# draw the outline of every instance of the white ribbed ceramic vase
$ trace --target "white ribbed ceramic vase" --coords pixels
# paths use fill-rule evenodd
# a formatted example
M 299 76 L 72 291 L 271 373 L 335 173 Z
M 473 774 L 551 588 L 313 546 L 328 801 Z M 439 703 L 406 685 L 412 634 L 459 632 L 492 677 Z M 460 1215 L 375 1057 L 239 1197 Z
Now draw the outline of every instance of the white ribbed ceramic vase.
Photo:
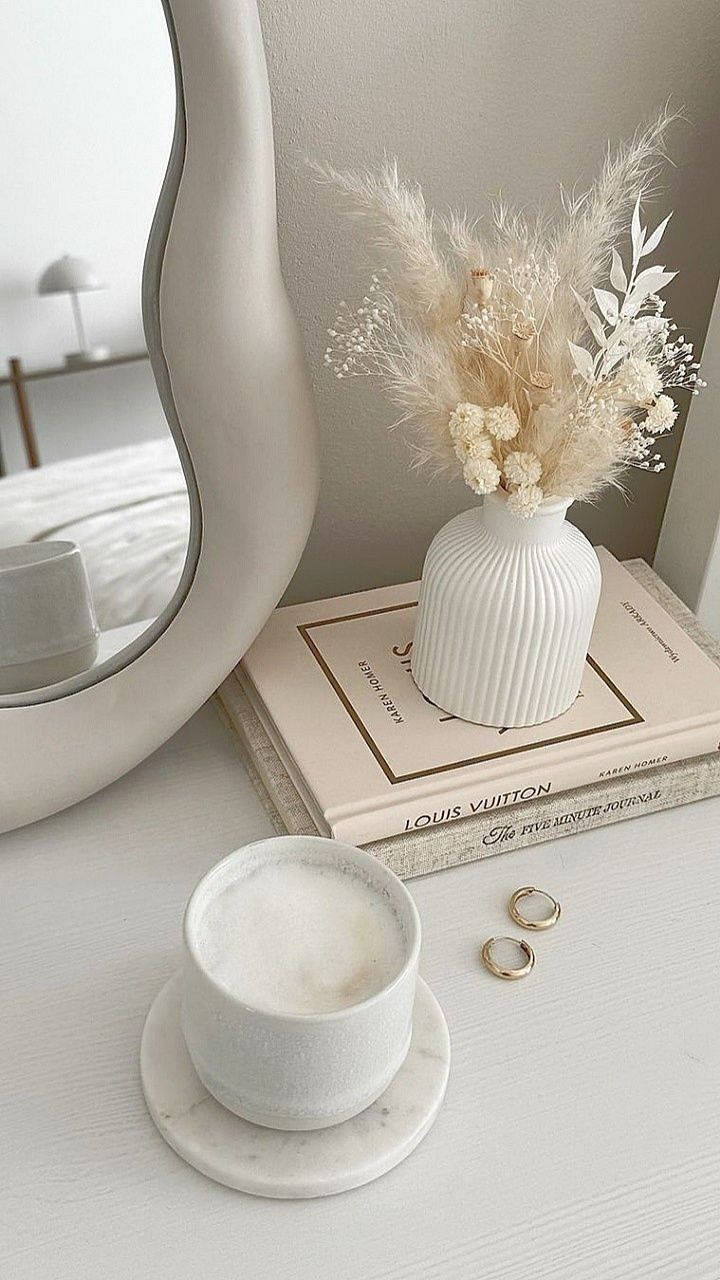
M 471 722 L 500 727 L 528 726 L 552 719 L 568 709 L 578 694 L 600 592 L 601 576 L 597 555 L 585 536 L 565 519 L 569 502 L 548 499 L 531 519 L 516 518 L 509 510 L 503 490 L 487 496 L 482 506 L 459 514 L 439 531 L 429 548 L 424 565 L 412 659 L 412 675 L 423 694 L 441 709 Z

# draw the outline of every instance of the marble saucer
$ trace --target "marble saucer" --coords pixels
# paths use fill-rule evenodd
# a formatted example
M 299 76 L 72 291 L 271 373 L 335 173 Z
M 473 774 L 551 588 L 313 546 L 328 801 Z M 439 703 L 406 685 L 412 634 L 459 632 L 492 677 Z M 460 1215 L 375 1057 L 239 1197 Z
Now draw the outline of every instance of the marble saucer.
M 371 1107 L 349 1121 L 322 1130 L 290 1132 L 255 1126 L 225 1109 L 205 1090 L 193 1068 L 180 1027 L 181 976 L 177 973 L 158 994 L 147 1016 L 141 1043 L 140 1062 L 142 1083 L 149 1113 L 166 1142 L 186 1161 L 213 1180 L 254 1195 L 275 1198 L 310 1198 L 338 1193 L 372 1181 L 400 1163 L 427 1134 L 441 1106 L 449 1076 L 450 1042 L 444 1015 L 428 986 L 418 978 L 411 1045 L 405 1063 L 384 1093 Z

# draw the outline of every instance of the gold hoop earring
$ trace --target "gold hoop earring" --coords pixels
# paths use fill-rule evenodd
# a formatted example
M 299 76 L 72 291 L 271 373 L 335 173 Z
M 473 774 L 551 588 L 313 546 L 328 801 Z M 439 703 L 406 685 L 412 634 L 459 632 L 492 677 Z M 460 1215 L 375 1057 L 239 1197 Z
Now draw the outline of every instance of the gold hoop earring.
M 493 975 L 506 980 L 516 980 L 527 976 L 533 968 L 535 961 L 535 954 L 531 946 L 523 939 L 490 937 L 484 944 L 481 951 L 481 957 L 485 966 Z M 492 948 L 497 941 L 509 941 L 515 943 L 522 951 L 526 957 L 526 963 L 518 968 L 509 968 L 499 965 L 492 957 Z
M 561 904 L 545 891 L 532 886 L 526 886 L 516 890 L 512 895 L 509 901 L 508 908 L 511 918 L 521 927 L 537 931 L 548 929 L 554 926 L 560 917 L 561 913 Z M 518 908 L 518 904 L 525 898 L 535 894 L 539 895 L 550 903 L 551 911 L 549 915 L 539 920 L 532 920 L 525 917 Z

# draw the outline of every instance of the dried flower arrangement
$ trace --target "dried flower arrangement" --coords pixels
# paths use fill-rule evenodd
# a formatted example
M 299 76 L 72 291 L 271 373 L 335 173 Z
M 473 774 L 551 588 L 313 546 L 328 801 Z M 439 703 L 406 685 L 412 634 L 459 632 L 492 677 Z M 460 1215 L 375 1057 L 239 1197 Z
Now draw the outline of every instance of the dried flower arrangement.
M 442 225 L 446 242 L 442 248 L 419 187 L 401 182 L 395 163 L 357 174 L 320 166 L 318 176 L 338 190 L 348 211 L 364 220 L 374 246 L 390 263 L 374 276 L 359 308 L 342 302 L 324 359 L 336 377 L 376 376 L 403 413 L 398 422 L 413 422 L 419 430 L 418 461 L 460 466 L 466 483 L 479 495 L 505 488 L 509 506 L 518 516 L 531 517 L 545 497 L 592 500 L 629 466 L 658 472 L 665 465 L 656 449 L 657 437 L 671 430 L 679 411 L 667 390 L 684 387 L 694 394 L 703 386 L 690 344 L 665 315 L 661 293 L 676 273 L 642 263 L 658 248 L 670 215 L 650 234 L 641 221 L 641 202 L 664 160 L 663 140 L 670 117 L 666 113 L 607 158 L 599 179 L 581 196 L 561 191 L 562 215 L 554 226 L 542 214 L 529 221 L 498 202 L 493 207 L 493 235 L 486 241 L 466 216 L 451 215 Z M 625 265 L 616 244 L 631 212 L 629 261 Z

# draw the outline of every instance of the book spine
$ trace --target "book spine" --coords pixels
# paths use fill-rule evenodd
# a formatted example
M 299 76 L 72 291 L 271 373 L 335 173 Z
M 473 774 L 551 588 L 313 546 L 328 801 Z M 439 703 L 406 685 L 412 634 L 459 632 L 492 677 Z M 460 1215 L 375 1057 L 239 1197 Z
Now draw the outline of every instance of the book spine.
M 606 826 L 628 819 L 694 802 L 720 793 L 720 756 L 716 755 L 655 769 L 597 786 L 590 786 L 533 803 L 517 805 L 501 812 L 488 813 L 484 818 L 468 820 L 439 829 L 368 843 L 367 849 L 403 878 L 431 873 L 445 868 Z
M 720 753 L 626 775 L 571 791 L 520 804 L 476 818 L 368 843 L 366 848 L 403 878 L 419 875 L 605 826 L 627 819 L 689 803 L 720 794 Z M 250 777 L 278 834 L 319 834 L 319 828 L 303 805 L 258 724 L 253 729 L 244 706 L 229 680 L 216 697 L 218 708 L 233 730 Z
M 716 752 L 720 746 L 720 725 L 714 722 L 641 744 L 635 743 L 632 753 L 620 753 L 617 748 L 576 758 L 548 768 L 545 774 L 532 775 L 526 770 L 519 771 L 515 777 L 509 772 L 502 784 L 495 784 L 491 793 L 479 793 L 477 782 L 445 791 L 424 799 L 410 798 L 372 810 L 349 813 L 327 813 L 326 818 L 333 837 L 353 844 L 365 844 L 402 834 L 407 834 L 503 810 L 517 804 L 535 802 L 542 798 L 555 797 L 567 791 L 622 778 L 630 779 L 644 771 Z

